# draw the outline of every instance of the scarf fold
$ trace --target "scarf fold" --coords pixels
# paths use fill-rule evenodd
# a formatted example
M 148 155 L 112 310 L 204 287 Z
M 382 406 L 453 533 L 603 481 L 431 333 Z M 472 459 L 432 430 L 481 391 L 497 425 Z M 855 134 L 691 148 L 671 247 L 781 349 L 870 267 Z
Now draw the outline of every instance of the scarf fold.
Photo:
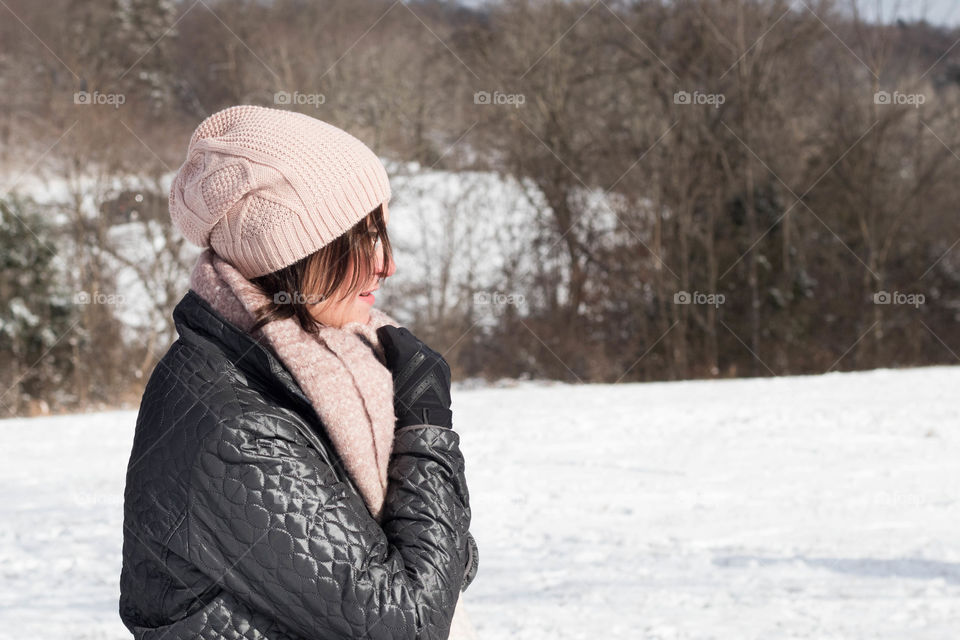
M 368 323 L 351 322 L 340 328 L 323 326 L 315 336 L 303 330 L 294 318 L 270 322 L 253 333 L 254 312 L 270 300 L 231 265 L 208 248 L 200 254 L 190 277 L 190 287 L 228 320 L 259 342 L 265 342 L 291 372 L 318 414 L 334 446 L 375 520 L 380 523 L 387 489 L 389 460 L 392 450 L 396 418 L 393 403 L 393 375 L 384 363 L 383 352 L 376 330 L 383 325 L 399 326 L 395 319 L 372 306 Z M 463 605 L 462 594 L 458 594 L 449 636 L 450 640 L 477 640 L 477 632 Z

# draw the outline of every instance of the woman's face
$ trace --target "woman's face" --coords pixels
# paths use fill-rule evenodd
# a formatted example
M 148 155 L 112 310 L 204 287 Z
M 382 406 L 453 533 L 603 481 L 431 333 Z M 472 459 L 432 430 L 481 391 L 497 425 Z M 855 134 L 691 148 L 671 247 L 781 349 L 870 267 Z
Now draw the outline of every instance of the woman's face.
M 350 322 L 356 322 L 367 323 L 370 318 L 370 310 L 374 304 L 375 294 L 351 296 L 341 301 L 342 294 L 339 290 L 327 301 L 319 303 L 311 308 L 311 312 L 317 321 L 329 326 L 341 327 Z M 363 287 L 363 291 L 369 291 L 376 290 L 379 286 L 377 274 L 383 270 L 385 257 L 382 243 L 377 242 L 376 251 L 376 267 L 369 283 Z M 349 266 L 349 271 L 343 287 L 348 285 L 353 274 L 355 267 L 351 258 Z M 390 266 L 384 277 L 392 276 L 396 270 L 396 264 L 391 260 Z M 389 219 L 389 210 L 385 210 L 384 215 L 384 226 L 387 226 Z

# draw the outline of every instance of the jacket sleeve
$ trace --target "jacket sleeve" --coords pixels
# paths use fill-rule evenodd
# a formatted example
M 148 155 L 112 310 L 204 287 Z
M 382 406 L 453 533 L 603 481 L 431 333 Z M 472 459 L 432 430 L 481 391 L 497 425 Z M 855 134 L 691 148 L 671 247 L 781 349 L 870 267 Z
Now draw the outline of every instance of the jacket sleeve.
M 328 463 L 307 443 L 274 437 L 257 438 L 248 431 L 224 425 L 218 437 L 211 438 L 194 465 L 186 524 L 187 557 L 203 572 L 251 606 L 273 617 L 304 638 L 438 639 L 447 639 L 459 592 L 473 577 L 476 566 L 468 530 L 471 515 L 458 434 L 451 429 L 428 425 L 413 425 L 397 430 L 389 468 L 388 490 L 380 524 L 373 519 L 362 500 L 339 479 Z
M 478 570 L 479 556 L 478 547 L 475 539 L 469 531 L 467 534 L 467 565 L 465 570 L 465 574 L 461 591 L 465 591 L 473 581 Z

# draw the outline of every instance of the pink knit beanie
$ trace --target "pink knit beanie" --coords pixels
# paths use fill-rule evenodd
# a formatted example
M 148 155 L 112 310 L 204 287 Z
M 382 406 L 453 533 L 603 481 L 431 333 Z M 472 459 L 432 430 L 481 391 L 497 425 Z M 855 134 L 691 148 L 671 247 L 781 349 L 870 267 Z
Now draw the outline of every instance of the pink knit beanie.
M 387 173 L 377 156 L 357 138 L 328 123 L 300 113 L 252 105 L 233 106 L 208 116 L 198 127 L 190 140 L 186 159 L 173 180 L 168 198 L 172 221 L 189 241 L 203 248 L 210 247 L 248 279 L 275 271 L 295 262 L 328 244 L 382 204 L 385 211 L 391 194 Z

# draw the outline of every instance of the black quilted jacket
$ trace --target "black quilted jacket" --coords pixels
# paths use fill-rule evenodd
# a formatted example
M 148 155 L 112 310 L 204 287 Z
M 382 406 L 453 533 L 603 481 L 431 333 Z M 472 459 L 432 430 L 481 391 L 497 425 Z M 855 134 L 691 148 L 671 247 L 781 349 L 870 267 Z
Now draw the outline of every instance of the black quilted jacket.
M 136 638 L 155 640 L 198 639 L 447 639 L 457 597 L 472 581 L 478 566 L 477 546 L 468 531 L 471 515 L 458 434 L 451 429 L 428 425 L 405 426 L 396 432 L 382 523 L 374 520 L 322 428 L 315 410 L 287 369 L 272 352 L 226 320 L 191 289 L 177 305 L 173 315 L 179 336 L 155 369 L 143 394 L 126 480 L 119 610 L 122 621 Z

